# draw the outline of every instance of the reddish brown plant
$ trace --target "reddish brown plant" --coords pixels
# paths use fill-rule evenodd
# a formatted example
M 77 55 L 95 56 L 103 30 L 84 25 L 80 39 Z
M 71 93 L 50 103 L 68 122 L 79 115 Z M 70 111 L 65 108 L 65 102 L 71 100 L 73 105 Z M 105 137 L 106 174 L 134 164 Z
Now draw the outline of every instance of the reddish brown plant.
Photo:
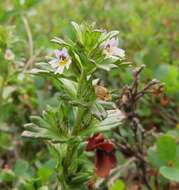
M 95 151 L 96 153 L 95 159 L 96 175 L 97 175 L 104 178 L 110 175 L 110 170 L 116 166 L 115 148 L 115 147 L 114 143 L 110 140 L 106 140 L 103 135 L 104 134 L 100 133 L 93 136 L 88 139 L 88 143 L 86 147 L 86 151 Z

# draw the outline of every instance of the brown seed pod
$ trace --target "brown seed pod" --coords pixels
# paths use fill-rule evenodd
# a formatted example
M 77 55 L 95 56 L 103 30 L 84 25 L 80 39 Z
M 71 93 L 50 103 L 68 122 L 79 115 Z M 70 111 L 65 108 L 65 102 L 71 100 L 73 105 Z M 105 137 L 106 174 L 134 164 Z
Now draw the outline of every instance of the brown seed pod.
M 167 106 L 168 105 L 170 101 L 168 97 L 165 95 L 160 99 L 160 104 L 163 106 Z
M 162 94 L 163 94 L 165 89 L 164 86 L 165 85 L 161 85 L 159 86 L 154 86 L 152 90 L 152 92 L 153 96 L 158 97 Z
M 95 92 L 97 96 L 100 100 L 108 101 L 111 100 L 111 96 L 107 88 L 106 88 L 102 86 L 98 85 L 96 86 L 95 87 Z

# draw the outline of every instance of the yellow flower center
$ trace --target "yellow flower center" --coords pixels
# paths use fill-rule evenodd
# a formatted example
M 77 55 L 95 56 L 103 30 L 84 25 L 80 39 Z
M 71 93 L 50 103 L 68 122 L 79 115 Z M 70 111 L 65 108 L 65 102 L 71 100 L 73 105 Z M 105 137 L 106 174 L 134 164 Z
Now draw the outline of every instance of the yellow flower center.
M 65 65 L 67 64 L 68 60 L 67 58 L 61 58 L 59 62 L 59 64 L 60 66 Z

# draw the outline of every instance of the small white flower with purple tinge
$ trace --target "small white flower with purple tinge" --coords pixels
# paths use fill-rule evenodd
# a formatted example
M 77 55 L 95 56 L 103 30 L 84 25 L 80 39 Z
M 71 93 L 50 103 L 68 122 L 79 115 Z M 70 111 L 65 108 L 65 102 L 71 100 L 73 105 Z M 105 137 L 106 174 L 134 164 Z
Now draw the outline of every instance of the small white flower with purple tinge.
M 125 51 L 123 49 L 119 48 L 118 47 L 119 42 L 118 38 L 114 38 L 110 39 L 105 42 L 104 43 L 102 46 L 104 54 L 108 57 L 115 58 L 124 58 L 125 56 Z
M 15 59 L 15 56 L 11 49 L 6 49 L 4 56 L 5 59 L 11 61 Z
M 53 70 L 54 68 L 54 73 L 57 74 L 57 73 L 62 74 L 65 68 L 69 69 L 69 67 L 72 62 L 67 50 L 68 49 L 63 48 L 62 50 L 55 50 L 55 54 L 56 58 L 55 58 L 48 63 L 52 66 Z

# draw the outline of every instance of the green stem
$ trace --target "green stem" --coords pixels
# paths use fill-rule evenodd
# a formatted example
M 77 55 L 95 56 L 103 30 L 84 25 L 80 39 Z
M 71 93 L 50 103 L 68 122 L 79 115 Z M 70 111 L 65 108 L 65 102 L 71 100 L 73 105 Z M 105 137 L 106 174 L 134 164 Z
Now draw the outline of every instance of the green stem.
M 74 128 L 72 134 L 73 135 L 77 135 L 81 128 L 81 122 L 86 112 L 86 108 L 82 108 L 78 107 L 77 115 L 75 125 L 74 123 Z M 82 70 L 82 72 L 80 77 L 79 84 L 77 94 L 78 99 L 79 97 L 79 101 L 82 97 L 82 91 L 80 91 L 84 88 L 82 88 L 84 81 L 85 79 L 86 81 L 86 76 Z
M 81 122 L 86 112 L 86 108 L 79 108 L 78 111 L 76 120 L 72 134 L 73 135 L 78 135 L 78 133 L 81 129 Z
M 27 35 L 28 39 L 29 51 L 29 60 L 33 55 L 33 51 L 34 47 L 33 42 L 32 34 L 28 19 L 26 15 L 24 15 L 22 16 L 22 20 L 24 24 L 24 25 Z
M 63 174 L 62 178 L 64 178 L 64 182 L 68 175 L 71 175 L 71 171 L 69 171 L 69 169 L 72 163 L 72 161 L 76 155 L 79 144 L 79 143 L 77 139 L 78 138 L 74 138 L 74 140 L 69 141 L 67 145 L 67 147 L 65 159 L 63 163 L 64 166 L 62 167 L 67 171 Z M 72 135 L 74 137 L 78 137 L 80 130 L 81 132 L 82 126 L 82 121 L 83 121 L 85 116 L 88 111 L 88 107 L 79 106 L 76 115 L 76 117 L 72 132 L 71 136 Z M 85 73 L 82 70 L 78 83 L 78 87 L 77 96 L 78 100 L 86 102 L 85 101 L 85 97 L 83 96 L 84 94 L 83 90 L 85 85 L 87 81 Z M 64 190 L 64 186 L 62 183 L 62 190 Z
M 2 81 L 2 83 L 0 87 L 0 106 L 1 106 L 3 99 L 3 93 L 6 81 L 6 77 L 4 77 Z
M 72 141 L 68 143 L 67 147 L 67 151 L 64 163 L 64 168 L 65 168 L 67 173 L 63 175 L 68 175 L 68 169 L 71 164 L 72 161 L 75 154 L 77 150 L 78 144 L 77 142 L 72 140 Z M 82 107 L 78 107 L 76 118 L 75 122 L 73 127 L 72 136 L 78 136 L 78 134 L 81 128 L 81 123 L 86 113 L 86 108 Z M 82 97 L 82 88 L 84 84 L 84 80 L 86 80 L 84 72 L 82 72 L 79 81 L 77 96 L 80 101 Z

